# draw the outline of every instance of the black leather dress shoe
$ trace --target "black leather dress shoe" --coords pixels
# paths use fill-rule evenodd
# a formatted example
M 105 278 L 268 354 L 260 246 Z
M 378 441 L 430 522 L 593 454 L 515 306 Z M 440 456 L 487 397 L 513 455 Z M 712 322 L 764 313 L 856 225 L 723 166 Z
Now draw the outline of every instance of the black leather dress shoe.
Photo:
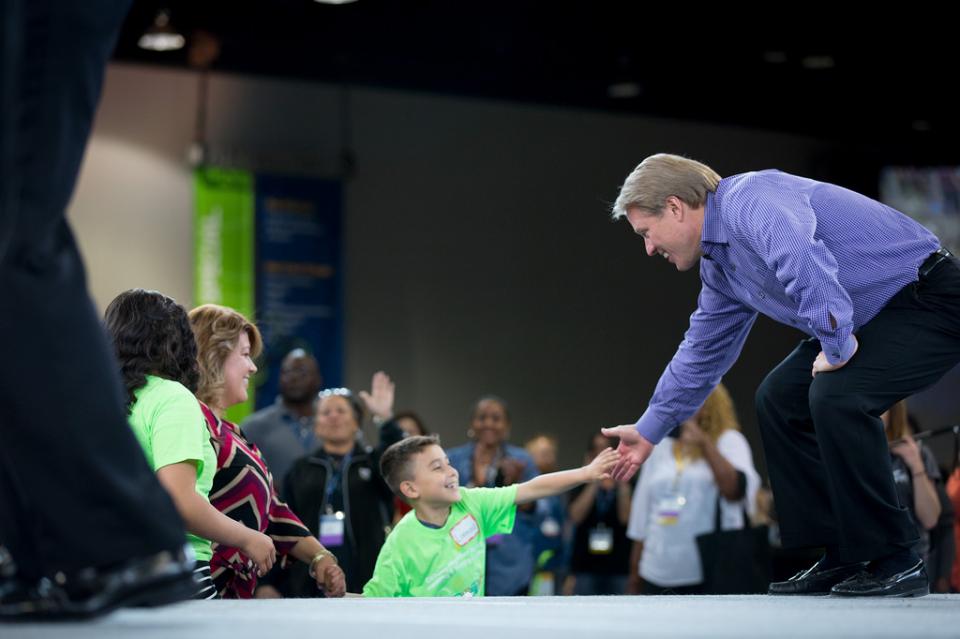
M 865 570 L 834 586 L 831 591 L 833 595 L 853 597 L 917 597 L 929 594 L 929 582 L 923 561 L 919 562 L 905 570 L 884 578 Z
M 0 621 L 33 621 L 96 617 L 123 606 L 158 606 L 192 598 L 197 588 L 193 575 L 194 556 L 189 547 L 175 551 L 166 551 L 103 568 L 82 570 L 70 577 L 60 574 L 31 583 L 12 575 L 5 577 L 0 585 Z
M 808 569 L 802 571 L 785 581 L 770 583 L 767 594 L 774 595 L 829 595 L 834 586 L 865 569 L 866 563 L 847 564 L 829 569 L 822 569 L 823 559 L 821 559 Z

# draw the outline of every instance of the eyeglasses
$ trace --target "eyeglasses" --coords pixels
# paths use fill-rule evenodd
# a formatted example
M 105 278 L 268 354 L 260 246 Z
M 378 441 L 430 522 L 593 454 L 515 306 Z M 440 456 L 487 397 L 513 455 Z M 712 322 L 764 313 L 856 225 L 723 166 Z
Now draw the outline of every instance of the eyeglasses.
M 352 392 L 349 388 L 341 387 L 336 388 L 329 388 L 319 391 L 319 397 L 322 398 L 333 396 L 354 397 Z

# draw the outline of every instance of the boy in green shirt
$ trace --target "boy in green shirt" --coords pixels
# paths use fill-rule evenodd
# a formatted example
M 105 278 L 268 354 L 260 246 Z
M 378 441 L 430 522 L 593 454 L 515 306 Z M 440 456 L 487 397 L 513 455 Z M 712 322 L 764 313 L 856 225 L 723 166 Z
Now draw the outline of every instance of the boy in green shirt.
M 458 472 L 450 464 L 436 436 L 407 438 L 390 446 L 381 458 L 381 473 L 392 490 L 414 507 L 395 527 L 380 550 L 373 577 L 364 587 L 363 595 L 369 597 L 432 596 L 482 596 L 484 592 L 485 557 L 485 538 L 499 534 L 509 534 L 513 528 L 517 506 L 564 492 L 582 483 L 604 479 L 619 459 L 619 454 L 608 447 L 588 465 L 578 469 L 541 475 L 527 482 L 499 488 L 460 488 Z

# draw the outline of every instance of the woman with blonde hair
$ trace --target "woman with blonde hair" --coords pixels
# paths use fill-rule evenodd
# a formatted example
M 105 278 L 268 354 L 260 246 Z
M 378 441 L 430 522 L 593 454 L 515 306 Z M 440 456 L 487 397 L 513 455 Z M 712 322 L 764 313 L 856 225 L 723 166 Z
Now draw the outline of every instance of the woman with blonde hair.
M 257 327 L 235 310 L 208 303 L 189 312 L 190 324 L 196 338 L 200 376 L 196 391 L 216 457 L 216 470 L 209 496 L 212 504 L 223 513 L 270 537 L 285 567 L 291 556 L 305 563 L 318 588 L 323 588 L 327 596 L 343 596 L 345 588 L 344 574 L 334 557 L 279 498 L 270 472 L 258 448 L 246 440 L 238 426 L 223 418 L 228 407 L 246 401 L 250 377 L 258 369 L 252 361 L 262 350 L 262 340 Z M 257 590 L 258 575 L 252 568 L 248 559 L 239 549 L 215 543 L 210 563 L 213 580 L 223 598 L 252 598 Z
M 714 529 L 716 508 L 720 508 L 721 529 L 739 529 L 750 524 L 744 520 L 744 511 L 752 514 L 760 478 L 754 467 L 749 443 L 741 433 L 731 397 L 723 385 L 719 384 L 692 418 L 664 439 L 665 445 L 657 446 L 644 466 L 634 495 L 627 534 L 634 542 L 630 563 L 629 592 L 637 594 L 691 594 L 700 592 L 703 576 L 696 537 Z

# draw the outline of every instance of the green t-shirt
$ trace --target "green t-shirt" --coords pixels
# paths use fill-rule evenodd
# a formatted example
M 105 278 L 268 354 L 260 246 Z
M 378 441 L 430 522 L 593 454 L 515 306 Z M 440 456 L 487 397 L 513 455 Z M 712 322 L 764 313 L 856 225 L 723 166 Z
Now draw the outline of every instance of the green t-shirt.
M 178 382 L 148 375 L 146 384 L 135 392 L 135 402 L 128 420 L 152 468 L 156 471 L 165 466 L 188 461 L 196 464 L 197 469 L 196 492 L 206 499 L 213 483 L 217 462 L 199 402 L 189 390 Z M 210 541 L 188 533 L 187 537 L 195 553 L 197 560 L 208 561 L 212 555 Z
M 397 597 L 484 596 L 484 587 L 486 538 L 498 534 L 509 534 L 513 529 L 516 513 L 516 485 L 499 488 L 460 488 L 461 500 L 451 506 L 451 512 L 444 526 L 438 529 L 429 528 L 417 519 L 415 511 L 408 512 L 391 532 L 379 554 L 373 577 L 364 587 L 363 595 L 367 597 Z

